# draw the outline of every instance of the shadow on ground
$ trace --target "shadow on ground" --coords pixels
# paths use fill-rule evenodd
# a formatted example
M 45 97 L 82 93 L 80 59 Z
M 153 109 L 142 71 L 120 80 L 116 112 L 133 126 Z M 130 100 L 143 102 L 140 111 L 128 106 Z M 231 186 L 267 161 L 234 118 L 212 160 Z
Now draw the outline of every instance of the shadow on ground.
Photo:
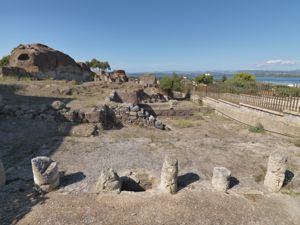
M 0 113 L 0 145 L 1 147 L 0 156 L 5 168 L 7 178 L 6 185 L 0 188 L 0 221 L 1 225 L 15 224 L 29 212 L 34 205 L 38 204 L 42 204 L 47 200 L 47 196 L 38 195 L 33 189 L 33 183 L 30 159 L 39 155 L 50 156 L 57 150 L 63 141 L 64 137 L 59 134 L 58 130 L 60 123 L 56 121 L 50 121 L 39 119 L 21 120 L 15 117 L 8 117 Z M 3 105 L 25 105 L 29 107 L 36 105 L 46 104 L 48 105 L 57 100 L 67 103 L 73 99 L 67 98 L 37 97 L 38 96 L 24 96 L 16 94 L 22 87 L 14 84 L 8 85 L 0 84 L 0 93 L 3 99 Z M 84 178 L 84 175 L 80 173 L 70 174 L 63 179 L 63 184 L 67 185 Z
M 179 190 L 183 189 L 189 185 L 199 180 L 200 180 L 200 178 L 198 174 L 194 173 L 186 173 L 186 174 L 179 176 L 178 177 L 178 188 Z
M 78 172 L 74 173 L 66 175 L 62 175 L 60 181 L 60 186 L 64 187 L 81 181 L 84 179 L 85 179 L 86 175 L 82 172 Z

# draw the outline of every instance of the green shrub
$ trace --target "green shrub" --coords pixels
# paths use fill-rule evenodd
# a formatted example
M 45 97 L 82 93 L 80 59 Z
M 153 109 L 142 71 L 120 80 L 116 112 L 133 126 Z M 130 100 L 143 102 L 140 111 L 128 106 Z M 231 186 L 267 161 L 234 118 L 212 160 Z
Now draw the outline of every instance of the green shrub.
M 249 129 L 250 132 L 259 133 L 263 133 L 265 130 L 262 124 L 260 122 L 258 123 L 254 126 L 251 126 Z
M 3 56 L 0 60 L 0 67 L 7 66 L 9 63 L 10 55 L 6 55 L 8 56 Z
M 208 74 L 204 74 L 197 76 L 195 79 L 196 82 L 201 83 L 208 84 L 212 84 L 214 80 L 212 75 Z
M 178 91 L 178 92 L 182 91 L 182 85 L 181 83 L 182 77 L 181 77 L 174 73 L 172 77 L 166 76 L 162 77 L 160 80 L 160 89 L 165 92 L 167 93 L 171 93 L 173 91 Z
M 233 79 L 235 81 L 247 82 L 250 81 L 256 81 L 256 76 L 252 74 L 244 72 L 241 72 L 234 74 Z

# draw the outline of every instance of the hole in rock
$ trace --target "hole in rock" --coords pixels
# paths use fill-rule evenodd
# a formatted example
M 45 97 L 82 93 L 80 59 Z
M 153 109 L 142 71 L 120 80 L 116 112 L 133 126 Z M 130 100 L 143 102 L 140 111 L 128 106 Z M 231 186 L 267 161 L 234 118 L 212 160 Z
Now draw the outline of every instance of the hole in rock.
M 120 177 L 120 179 L 122 186 L 121 190 L 123 191 L 142 192 L 152 188 L 153 180 L 154 179 L 147 174 L 145 173 L 139 173 L 137 174 L 132 174 L 128 176 L 126 176 Z
M 21 54 L 20 56 L 19 54 L 18 60 L 20 60 L 25 61 L 29 59 L 29 55 L 27 54 Z

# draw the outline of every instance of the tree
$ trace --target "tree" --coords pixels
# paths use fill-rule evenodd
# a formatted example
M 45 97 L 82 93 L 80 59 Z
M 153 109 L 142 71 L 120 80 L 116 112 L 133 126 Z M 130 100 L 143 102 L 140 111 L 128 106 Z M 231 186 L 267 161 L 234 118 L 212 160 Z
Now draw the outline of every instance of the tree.
M 227 76 L 225 75 L 223 75 L 221 80 L 223 81 L 221 82 L 226 82 L 227 80 Z
M 165 92 L 170 93 L 172 89 L 172 83 L 173 85 L 172 79 L 171 77 L 165 76 L 161 78 L 160 82 L 160 86 L 161 90 Z
M 201 83 L 208 84 L 212 84 L 214 79 L 212 78 L 214 77 L 210 74 L 201 74 L 203 75 L 198 75 L 195 79 L 196 82 Z
M 170 94 L 171 94 L 172 91 L 182 91 L 182 85 L 181 83 L 182 77 L 179 76 L 175 73 L 174 72 L 172 77 L 168 76 L 165 76 L 161 78 L 160 82 L 160 86 L 161 90 Z
M 94 58 L 92 60 L 88 61 L 86 61 L 87 66 L 91 67 L 90 68 L 102 70 L 109 70 L 111 69 L 109 63 L 106 61 L 100 61 Z
M 8 56 L 3 56 L 0 61 L 0 67 L 7 66 L 9 63 L 10 55 L 6 55 Z
M 256 80 L 256 76 L 252 74 L 244 72 L 241 72 L 234 74 L 233 79 L 234 81 L 239 82 L 255 82 Z

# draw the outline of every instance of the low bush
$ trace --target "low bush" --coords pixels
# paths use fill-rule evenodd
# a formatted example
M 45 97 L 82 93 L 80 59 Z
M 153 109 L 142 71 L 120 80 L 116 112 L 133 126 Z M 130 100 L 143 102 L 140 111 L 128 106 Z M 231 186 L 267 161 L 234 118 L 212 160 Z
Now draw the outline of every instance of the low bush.
M 255 126 L 251 126 L 249 129 L 250 132 L 257 133 L 263 133 L 265 130 L 263 125 L 259 122 L 259 124 L 258 122 Z

